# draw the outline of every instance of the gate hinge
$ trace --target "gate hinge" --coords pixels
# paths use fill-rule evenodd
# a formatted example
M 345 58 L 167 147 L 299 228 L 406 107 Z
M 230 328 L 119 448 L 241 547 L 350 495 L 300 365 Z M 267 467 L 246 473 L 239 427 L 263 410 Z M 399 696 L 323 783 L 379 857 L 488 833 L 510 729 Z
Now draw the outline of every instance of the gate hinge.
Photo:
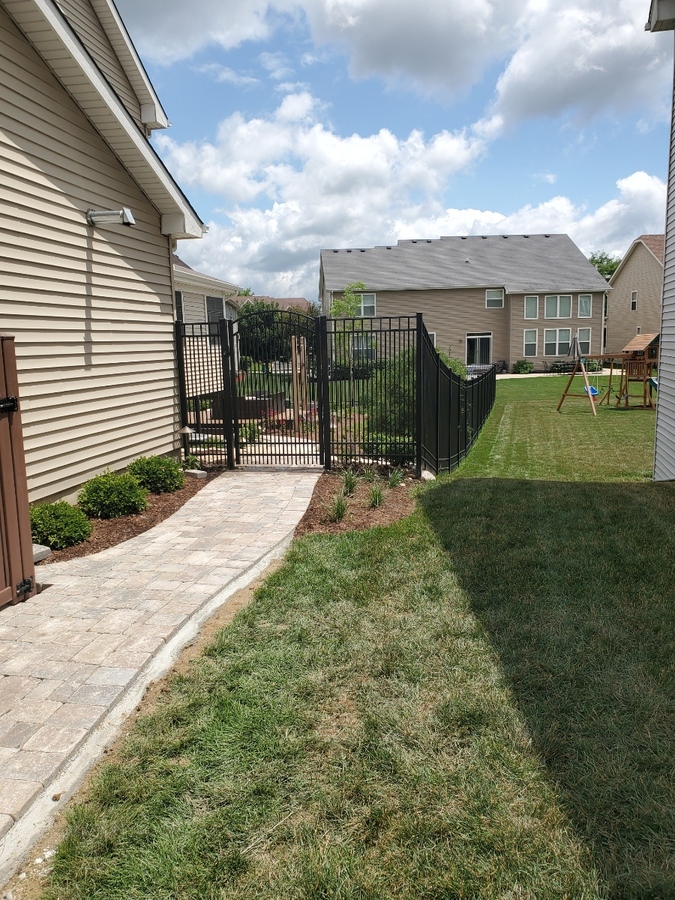
M 14 412 L 18 411 L 19 406 L 17 397 L 10 396 L 8 397 L 0 397 L 0 413 Z
M 17 597 L 23 598 L 25 594 L 26 594 L 34 590 L 34 581 L 32 577 L 29 577 L 20 582 L 16 586 L 16 593 Z

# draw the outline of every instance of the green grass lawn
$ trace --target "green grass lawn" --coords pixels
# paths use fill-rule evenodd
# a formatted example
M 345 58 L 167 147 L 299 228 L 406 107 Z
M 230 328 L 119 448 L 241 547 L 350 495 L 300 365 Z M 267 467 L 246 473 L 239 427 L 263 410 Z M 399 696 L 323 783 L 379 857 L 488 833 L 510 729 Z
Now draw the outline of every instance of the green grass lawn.
M 675 562 L 675 489 L 649 482 L 653 412 L 605 410 L 595 419 L 581 401 L 569 401 L 555 414 L 564 379 L 500 380 L 495 411 L 465 466 L 422 491 L 417 513 L 392 527 L 339 536 L 312 536 L 295 542 L 284 564 L 185 677 L 175 680 L 156 713 L 139 721 L 115 764 L 107 765 L 85 800 L 70 812 L 68 833 L 57 854 L 49 898 L 287 898 L 447 900 L 454 898 L 669 898 L 675 896 L 675 614 L 672 591 Z

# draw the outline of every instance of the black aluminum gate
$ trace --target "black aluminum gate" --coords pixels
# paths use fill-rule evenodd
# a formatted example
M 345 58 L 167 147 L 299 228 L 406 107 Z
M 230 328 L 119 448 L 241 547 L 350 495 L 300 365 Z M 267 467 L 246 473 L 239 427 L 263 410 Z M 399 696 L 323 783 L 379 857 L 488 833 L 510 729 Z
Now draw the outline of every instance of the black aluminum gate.
M 343 319 L 316 318 L 289 311 L 269 309 L 244 314 L 237 320 L 194 324 L 176 323 L 176 330 L 185 454 L 195 455 L 204 466 L 267 465 L 337 466 L 358 465 L 406 465 L 435 472 L 455 468 L 469 451 L 494 402 L 495 369 L 467 382 L 450 371 L 436 353 L 420 316 Z

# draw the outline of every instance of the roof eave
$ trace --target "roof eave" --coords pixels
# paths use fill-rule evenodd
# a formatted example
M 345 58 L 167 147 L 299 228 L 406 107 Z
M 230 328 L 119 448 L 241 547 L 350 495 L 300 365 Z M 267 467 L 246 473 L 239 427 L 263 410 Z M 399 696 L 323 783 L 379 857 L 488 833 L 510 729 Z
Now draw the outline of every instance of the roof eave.
M 207 229 L 183 193 L 70 27 L 52 0 L 0 0 L 5 10 L 75 101 L 161 215 L 161 232 L 178 239 L 202 237 Z
M 162 129 L 170 127 L 170 122 L 125 26 L 114 3 L 110 0 L 90 0 L 111 44 L 139 100 L 141 107 L 141 120 L 148 129 Z
M 675 0 L 652 0 L 650 8 L 649 17 L 648 21 L 645 26 L 645 31 L 658 32 L 668 31 L 675 29 Z

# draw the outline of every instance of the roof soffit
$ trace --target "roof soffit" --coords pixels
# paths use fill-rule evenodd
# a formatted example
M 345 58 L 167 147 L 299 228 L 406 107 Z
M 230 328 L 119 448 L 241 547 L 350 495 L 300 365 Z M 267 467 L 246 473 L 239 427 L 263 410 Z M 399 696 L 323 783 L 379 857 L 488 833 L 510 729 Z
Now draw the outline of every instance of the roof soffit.
M 168 128 L 170 123 L 125 26 L 114 4 L 109 0 L 90 0 L 102 26 L 140 102 L 142 120 L 144 125 L 151 129 Z
M 52 0 L 0 0 L 7 13 L 75 101 L 149 199 L 162 214 L 162 233 L 180 238 L 201 238 L 205 227 L 151 145 L 136 125 L 119 98 L 91 58 Z

